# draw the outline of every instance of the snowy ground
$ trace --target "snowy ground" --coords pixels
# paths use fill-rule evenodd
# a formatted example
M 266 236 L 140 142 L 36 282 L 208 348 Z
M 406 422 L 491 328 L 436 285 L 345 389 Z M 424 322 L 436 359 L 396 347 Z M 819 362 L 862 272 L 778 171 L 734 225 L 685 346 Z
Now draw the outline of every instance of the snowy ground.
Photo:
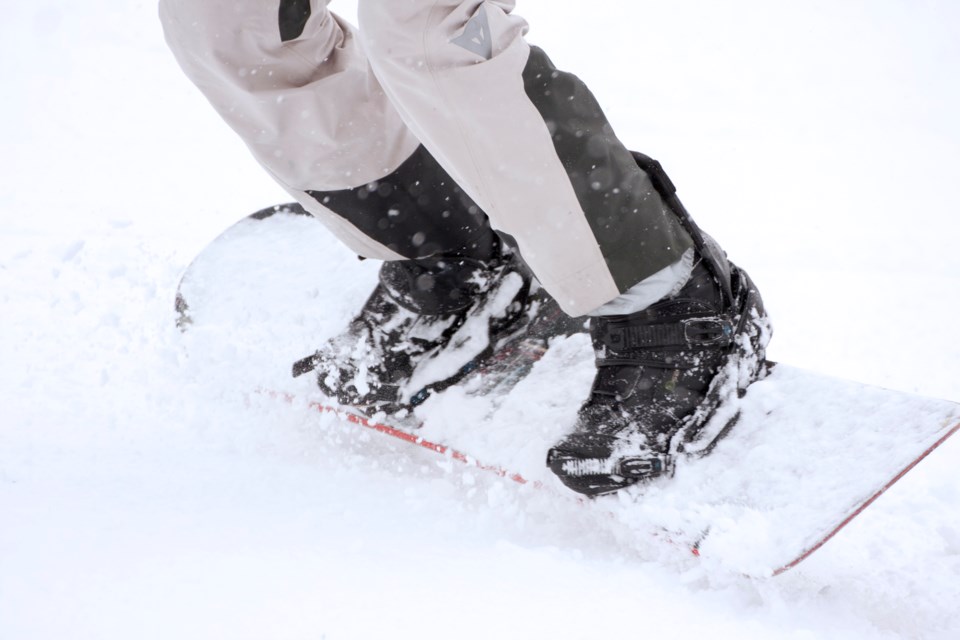
M 305 345 L 241 330 L 231 348 L 189 359 L 172 322 L 171 300 L 181 270 L 213 236 L 244 213 L 284 199 L 180 73 L 162 43 L 153 2 L 90 0 L 81 7 L 44 1 L 7 7 L 0 31 L 0 66 L 5 81 L 0 109 L 0 449 L 0 638 L 586 638 L 622 636 L 785 638 L 954 638 L 960 636 L 960 486 L 955 476 L 960 440 L 947 444 L 810 561 L 779 579 L 760 581 L 713 573 L 698 563 L 644 555 L 572 512 L 498 482 L 445 471 L 386 442 L 344 434 L 335 424 L 242 395 L 259 380 L 278 380 Z M 593 87 L 623 139 L 664 162 L 696 218 L 760 284 L 777 325 L 771 356 L 809 369 L 928 395 L 960 400 L 960 343 L 953 328 L 960 310 L 960 253 L 955 248 L 960 200 L 953 175 L 960 162 L 958 7 L 946 2 L 814 2 L 788 7 L 762 2 L 593 3 L 587 16 L 568 0 L 525 0 L 520 8 L 534 26 L 530 38 Z M 360 300 L 364 282 L 347 282 L 330 295 L 330 274 L 318 274 L 318 295 Z M 322 320 L 324 331 L 344 321 L 347 308 L 337 312 Z M 333 5 L 349 15 L 356 3 L 339 0 Z

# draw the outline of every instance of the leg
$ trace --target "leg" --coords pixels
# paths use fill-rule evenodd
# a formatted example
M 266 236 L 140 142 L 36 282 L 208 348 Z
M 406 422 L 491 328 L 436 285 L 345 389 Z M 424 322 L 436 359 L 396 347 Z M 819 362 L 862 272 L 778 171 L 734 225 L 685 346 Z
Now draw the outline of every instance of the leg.
M 538 293 L 531 290 L 530 274 L 501 243 L 481 210 L 440 166 L 400 119 L 372 72 L 352 27 L 327 10 L 325 0 L 161 0 L 160 15 L 168 42 L 182 68 L 228 124 L 240 135 L 262 166 L 308 210 L 324 221 L 342 241 L 363 256 L 383 259 L 379 284 L 345 335 L 295 365 L 295 374 L 318 368 L 319 385 L 332 396 L 350 404 L 376 404 L 385 409 L 423 389 L 451 383 L 460 372 L 447 370 L 409 390 L 406 385 L 420 362 L 433 358 L 450 342 L 469 316 L 489 316 L 489 336 L 474 336 L 458 355 L 469 361 L 488 350 L 501 333 L 518 330 Z
M 591 93 L 576 77 L 556 70 L 542 51 L 529 46 L 523 38 L 527 23 L 512 13 L 513 1 L 447 0 L 363 0 L 360 5 L 361 35 L 378 78 L 407 123 L 428 149 L 489 215 L 494 227 L 515 239 L 523 257 L 544 286 L 570 315 L 587 314 L 667 268 L 667 279 L 653 280 L 645 305 L 657 300 L 690 275 L 678 262 L 693 244 L 613 131 Z
M 590 328 L 597 356 L 598 376 L 570 434 L 549 451 L 548 466 L 572 489 L 592 495 L 612 491 L 669 472 L 674 453 L 710 448 L 737 414 L 716 411 L 721 404 L 732 405 L 750 382 L 762 374 L 763 352 L 770 331 L 758 293 L 745 273 L 727 261 L 725 254 L 690 219 L 658 165 L 631 155 L 615 136 L 594 98 L 577 77 L 556 70 L 542 51 L 525 43 L 526 24 L 512 12 L 513 0 L 361 0 L 361 29 L 374 71 L 408 125 L 471 196 L 486 209 L 494 227 L 513 237 L 534 273 L 568 313 L 596 315 Z
M 482 212 L 445 173 L 404 124 L 374 77 L 353 28 L 327 9 L 325 0 L 160 0 L 160 15 L 167 41 L 186 74 L 197 85 L 220 115 L 241 137 L 264 168 L 309 211 L 323 220 L 341 240 L 362 256 L 388 260 L 412 259 L 443 254 L 466 255 L 482 260 L 494 255 L 496 240 Z

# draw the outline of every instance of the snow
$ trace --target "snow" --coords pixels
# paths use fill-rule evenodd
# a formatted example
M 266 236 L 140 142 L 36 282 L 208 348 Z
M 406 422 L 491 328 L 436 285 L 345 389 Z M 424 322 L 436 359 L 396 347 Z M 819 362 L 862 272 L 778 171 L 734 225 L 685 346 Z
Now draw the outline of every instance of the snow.
M 477 473 L 435 465 L 432 457 L 247 392 L 261 383 L 289 385 L 288 365 L 314 348 L 311 335 L 331 335 L 361 302 L 375 271 L 329 241 L 316 247 L 344 270 L 317 273 L 315 296 L 329 311 L 290 317 L 282 327 L 265 325 L 256 317 L 224 318 L 236 333 L 203 342 L 203 331 L 183 337 L 174 327 L 173 296 L 180 274 L 202 247 L 241 215 L 285 199 L 180 73 L 163 43 L 153 3 L 92 1 L 75 6 L 45 1 L 7 6 L 0 32 L 0 58 L 5 84 L 0 120 L 0 403 L 0 638 L 579 638 L 656 635 L 679 638 L 955 638 L 960 632 L 960 491 L 955 474 L 960 442 L 952 439 L 802 566 L 774 580 L 752 580 L 641 545 L 565 501 Z M 623 140 L 663 162 L 695 217 L 758 282 L 775 320 L 771 357 L 814 371 L 930 396 L 960 400 L 960 345 L 952 328 L 959 309 L 955 170 L 960 159 L 960 87 L 954 79 L 960 48 L 953 32 L 960 9 L 946 3 L 807 3 L 788 7 L 760 2 L 594 3 L 586 16 L 578 2 L 526 0 L 520 8 L 534 25 L 529 38 L 592 86 Z M 557 375 L 549 386 L 526 385 L 530 403 L 503 408 L 522 416 L 561 411 L 584 381 Z M 355 3 L 339 0 L 333 6 L 352 15 Z

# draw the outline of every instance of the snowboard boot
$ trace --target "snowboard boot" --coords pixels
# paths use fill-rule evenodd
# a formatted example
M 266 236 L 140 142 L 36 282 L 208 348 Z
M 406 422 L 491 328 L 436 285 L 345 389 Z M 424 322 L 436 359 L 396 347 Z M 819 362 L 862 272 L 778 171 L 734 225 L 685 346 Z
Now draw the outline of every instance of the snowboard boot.
M 615 491 L 635 483 L 671 473 L 677 453 L 706 453 L 735 421 L 736 411 L 717 411 L 720 406 L 730 407 L 751 382 L 763 375 L 765 346 L 771 332 L 758 292 L 746 273 L 731 264 L 732 306 L 726 306 L 717 282 L 701 260 L 680 292 L 634 315 L 594 318 L 590 329 L 596 355 L 597 373 L 588 400 L 582 405 L 573 431 L 548 451 L 548 465 L 570 489 L 592 496 Z
M 635 153 L 640 166 L 651 176 L 659 192 L 693 238 L 697 257 L 689 280 L 676 294 L 632 315 L 599 317 L 591 320 L 591 337 L 596 356 L 597 373 L 589 396 L 579 411 L 574 429 L 548 452 L 547 465 L 569 489 L 591 496 L 612 492 L 639 482 L 671 474 L 677 454 L 700 455 L 707 454 L 737 420 L 737 399 L 745 393 L 748 385 L 765 374 L 765 349 L 772 331 L 759 294 L 746 272 L 729 262 L 719 246 L 696 226 L 675 195 L 675 189 L 656 161 Z
M 320 389 L 331 398 L 344 405 L 358 408 L 368 413 L 379 412 L 394 413 L 420 405 L 430 394 L 456 383 L 493 352 L 499 340 L 525 328 L 536 286 L 526 268 L 514 254 L 504 251 L 496 259 L 484 261 L 468 258 L 435 258 L 384 263 L 380 271 L 379 283 L 345 333 L 334 338 L 313 355 L 294 364 L 294 376 L 315 370 Z

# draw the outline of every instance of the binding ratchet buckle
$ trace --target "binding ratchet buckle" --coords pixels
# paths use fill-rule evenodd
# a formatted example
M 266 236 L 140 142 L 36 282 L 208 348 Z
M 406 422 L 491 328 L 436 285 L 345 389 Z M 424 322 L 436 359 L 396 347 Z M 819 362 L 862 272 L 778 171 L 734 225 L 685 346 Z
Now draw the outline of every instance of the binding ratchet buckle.
M 733 324 L 727 318 L 719 317 L 702 317 L 698 318 L 689 318 L 681 320 L 683 331 L 687 344 L 701 346 L 727 345 L 732 341 L 734 332 Z
M 667 474 L 672 474 L 674 467 L 672 455 L 647 453 L 642 455 L 619 457 L 615 456 L 607 458 L 580 458 L 562 454 L 552 450 L 548 457 L 548 465 L 556 469 L 560 474 L 568 477 L 613 476 L 633 480 L 648 479 Z

